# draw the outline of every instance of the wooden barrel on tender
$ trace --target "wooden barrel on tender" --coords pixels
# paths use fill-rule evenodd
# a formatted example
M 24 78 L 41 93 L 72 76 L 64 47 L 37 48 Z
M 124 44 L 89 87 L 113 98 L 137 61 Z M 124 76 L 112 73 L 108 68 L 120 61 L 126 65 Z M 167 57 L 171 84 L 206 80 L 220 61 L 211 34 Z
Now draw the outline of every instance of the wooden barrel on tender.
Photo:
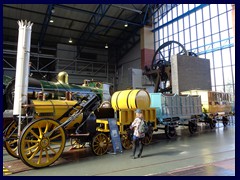
M 121 109 L 138 109 L 136 108 L 142 109 L 146 109 L 150 107 L 150 97 L 147 91 L 138 89 L 134 89 L 132 90 L 128 90 L 118 91 L 113 94 L 111 100 L 112 107 L 116 110 Z

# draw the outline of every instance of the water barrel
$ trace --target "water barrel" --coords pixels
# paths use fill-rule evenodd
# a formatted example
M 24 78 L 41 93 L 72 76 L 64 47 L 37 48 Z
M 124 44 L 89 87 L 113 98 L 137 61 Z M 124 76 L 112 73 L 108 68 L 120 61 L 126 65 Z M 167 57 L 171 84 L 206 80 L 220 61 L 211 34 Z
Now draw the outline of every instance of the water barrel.
M 138 89 L 134 89 L 132 90 L 128 90 L 118 91 L 113 94 L 111 100 L 112 107 L 116 110 L 121 109 L 134 109 L 138 108 L 141 109 L 145 109 L 150 107 L 150 97 L 147 91 Z

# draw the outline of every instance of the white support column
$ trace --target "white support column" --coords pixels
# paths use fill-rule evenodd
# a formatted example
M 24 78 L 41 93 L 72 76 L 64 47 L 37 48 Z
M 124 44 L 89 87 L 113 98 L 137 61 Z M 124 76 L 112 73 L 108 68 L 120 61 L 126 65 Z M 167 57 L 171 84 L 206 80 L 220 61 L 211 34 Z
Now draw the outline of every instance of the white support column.
M 22 104 L 26 104 L 27 102 L 28 81 L 29 75 L 29 61 L 30 53 L 31 35 L 32 27 L 33 23 L 21 20 L 22 21 L 18 21 L 19 29 L 18 39 L 17 56 L 16 72 L 15 85 L 14 103 L 13 110 L 13 115 L 21 115 L 22 113 L 22 107 L 21 109 Z

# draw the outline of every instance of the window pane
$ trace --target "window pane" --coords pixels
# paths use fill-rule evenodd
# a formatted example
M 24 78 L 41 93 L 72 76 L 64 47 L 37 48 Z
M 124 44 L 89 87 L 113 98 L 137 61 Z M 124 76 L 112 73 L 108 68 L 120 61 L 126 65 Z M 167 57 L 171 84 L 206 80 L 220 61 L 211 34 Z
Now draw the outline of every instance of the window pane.
M 178 43 L 178 34 L 176 32 L 174 35 L 174 41 L 177 41 Z
M 232 26 L 232 11 L 229 11 L 227 14 L 227 15 L 229 26 L 230 29 Z
M 183 13 L 183 9 L 182 11 L 183 7 L 183 4 L 179 4 L 181 5 L 177 6 L 178 10 L 178 16 L 182 15 Z
M 228 47 L 227 49 L 223 49 L 222 51 L 223 65 L 224 66 L 226 66 L 231 65 L 231 61 L 230 50 Z
M 219 42 L 220 41 L 219 34 L 216 34 L 212 36 L 212 40 L 214 44 L 214 42 Z
M 182 45 L 184 43 L 184 39 L 183 32 L 182 30 L 179 34 L 179 41 Z
M 215 70 L 216 84 L 217 85 L 223 85 L 223 79 L 222 68 L 218 68 L 216 69 Z
M 221 32 L 221 39 L 225 39 L 229 38 L 228 30 Z
M 192 47 L 191 51 L 197 53 L 197 41 L 192 41 L 191 43 Z
M 182 31 L 183 29 L 183 19 L 181 19 L 178 21 L 178 25 L 179 31 Z
M 185 46 L 185 48 L 188 52 L 190 49 L 190 43 L 186 43 Z
M 214 64 L 215 68 L 222 67 L 221 59 L 221 55 L 220 51 L 216 51 L 212 54 L 214 54 Z
M 223 86 L 216 86 L 216 91 L 219 92 L 224 92 Z
M 177 8 L 176 7 L 172 9 L 173 15 L 172 19 L 173 17 L 173 19 L 177 17 Z
M 211 17 L 213 17 L 217 16 L 217 4 L 212 4 L 210 5 L 211 13 Z
M 204 21 L 205 21 L 209 19 L 209 6 L 208 6 L 204 8 L 203 9 L 203 17 Z
M 230 85 L 226 85 L 225 87 L 225 91 L 226 93 L 230 93 L 233 94 L 233 85 L 232 84 Z
M 222 22 L 226 22 L 224 23 L 220 23 L 220 31 L 226 30 L 228 27 L 227 22 L 227 18 L 225 13 L 219 16 L 219 21 Z
M 227 4 L 227 10 L 232 10 L 232 4 Z
M 219 32 L 219 28 L 218 17 L 216 17 L 211 20 L 212 30 L 212 34 Z
M 198 42 L 198 48 L 200 53 L 204 51 L 204 43 L 203 39 L 199 39 Z
M 188 4 L 183 4 L 183 13 L 186 13 L 188 10 Z
M 226 12 L 226 4 L 218 4 L 218 10 L 219 12 L 217 13 L 221 14 L 225 12 Z
M 185 29 L 184 34 L 185 32 L 185 43 L 190 42 L 190 35 L 189 37 L 190 33 L 189 35 L 189 29 Z
M 195 14 L 196 13 L 192 13 L 190 16 L 190 26 L 196 25 Z
M 225 67 L 223 68 L 224 72 L 224 78 L 225 84 L 233 84 L 232 77 L 232 71 L 230 65 L 229 67 Z
M 185 17 L 184 18 L 184 29 L 185 29 L 189 27 L 189 17 L 187 16 Z
M 202 22 L 202 10 L 201 9 L 197 11 L 196 12 L 197 24 Z
M 202 24 L 198 24 L 200 25 L 197 25 L 197 35 L 198 39 L 202 38 L 203 36 L 203 28 Z
M 168 27 L 168 31 L 169 35 L 170 35 L 174 34 L 172 32 L 172 24 L 169 24 Z
M 210 25 L 210 20 L 208 20 L 204 22 L 204 32 L 205 34 L 203 35 L 207 36 L 211 34 L 210 29 L 211 28 Z
M 178 22 L 174 22 L 173 25 L 173 33 L 178 33 Z
M 189 4 L 189 10 L 193 9 L 194 8 L 194 4 Z

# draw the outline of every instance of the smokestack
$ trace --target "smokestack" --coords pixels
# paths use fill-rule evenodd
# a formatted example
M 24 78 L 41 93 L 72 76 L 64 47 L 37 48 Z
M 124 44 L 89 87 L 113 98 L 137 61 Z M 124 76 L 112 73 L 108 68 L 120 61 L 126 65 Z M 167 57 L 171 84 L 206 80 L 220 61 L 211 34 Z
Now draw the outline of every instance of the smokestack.
M 27 92 L 28 88 L 29 68 L 30 49 L 31 41 L 31 35 L 32 27 L 33 23 L 21 20 L 22 21 L 18 21 L 19 28 L 18 39 L 17 56 L 15 85 L 14 103 L 13 110 L 13 115 L 21 115 L 22 113 L 22 104 L 27 104 Z

